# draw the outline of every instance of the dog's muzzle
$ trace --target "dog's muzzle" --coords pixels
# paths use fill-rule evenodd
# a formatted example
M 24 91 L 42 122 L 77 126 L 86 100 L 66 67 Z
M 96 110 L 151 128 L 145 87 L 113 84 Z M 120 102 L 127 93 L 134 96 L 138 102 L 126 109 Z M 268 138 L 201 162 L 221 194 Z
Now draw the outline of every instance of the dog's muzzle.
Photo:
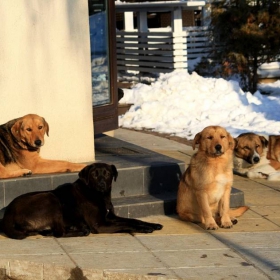
M 254 163 L 258 163 L 260 160 L 260 158 L 258 157 L 254 157 L 253 160 Z
M 253 155 L 251 155 L 253 156 L 249 158 L 249 163 L 254 164 L 256 164 L 260 162 L 260 155 L 255 151 Z
M 38 139 L 37 141 L 36 139 L 34 143 L 36 147 L 38 147 L 42 146 L 42 141 Z
M 97 184 L 98 187 L 98 191 L 103 192 L 105 192 L 107 189 L 107 184 L 105 180 L 99 180 Z
M 217 155 L 219 155 L 223 154 L 222 150 L 222 146 L 219 144 L 218 143 L 215 147 L 215 152 L 216 150 L 215 154 Z

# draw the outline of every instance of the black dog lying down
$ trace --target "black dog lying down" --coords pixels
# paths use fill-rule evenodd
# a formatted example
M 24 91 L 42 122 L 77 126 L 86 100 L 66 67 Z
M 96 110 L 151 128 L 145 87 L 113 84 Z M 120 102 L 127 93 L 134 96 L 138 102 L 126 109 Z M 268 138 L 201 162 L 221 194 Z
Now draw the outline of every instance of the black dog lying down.
M 162 229 L 162 225 L 153 223 L 144 222 L 140 220 L 119 217 L 114 214 L 114 209 L 111 200 L 111 190 L 113 178 L 115 182 L 118 174 L 116 166 L 103 163 L 94 163 L 81 170 L 79 174 L 79 179 L 72 183 L 62 185 L 51 191 L 44 191 L 27 193 L 16 198 L 7 206 L 4 216 L 1 222 L 1 229 L 8 237 L 16 239 L 22 239 L 31 235 L 40 234 L 45 236 L 66 237 L 85 236 L 91 233 L 107 233 L 126 232 L 130 233 L 135 232 L 148 233 Z

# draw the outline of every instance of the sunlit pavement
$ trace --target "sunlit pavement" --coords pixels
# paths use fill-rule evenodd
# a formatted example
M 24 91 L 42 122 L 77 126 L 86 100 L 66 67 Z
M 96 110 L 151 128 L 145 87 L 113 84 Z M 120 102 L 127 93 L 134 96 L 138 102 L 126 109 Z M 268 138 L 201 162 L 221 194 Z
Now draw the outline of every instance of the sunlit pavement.
M 234 176 L 234 187 L 244 192 L 245 202 L 250 208 L 231 229 L 219 229 L 215 231 L 206 231 L 199 225 L 182 221 L 175 215 L 169 216 L 150 216 L 142 219 L 163 224 L 163 229 L 150 234 L 137 234 L 133 236 L 129 234 L 94 235 L 78 238 L 46 238 L 39 236 L 32 237 L 19 241 L 0 236 L 0 279 L 4 279 L 5 274 L 20 279 L 165 279 L 280 279 L 280 182 L 269 182 L 265 180 L 251 180 L 238 176 Z M 123 129 L 118 129 L 115 133 L 115 137 L 134 144 L 183 161 L 187 164 L 193 151 L 191 147 L 156 136 Z

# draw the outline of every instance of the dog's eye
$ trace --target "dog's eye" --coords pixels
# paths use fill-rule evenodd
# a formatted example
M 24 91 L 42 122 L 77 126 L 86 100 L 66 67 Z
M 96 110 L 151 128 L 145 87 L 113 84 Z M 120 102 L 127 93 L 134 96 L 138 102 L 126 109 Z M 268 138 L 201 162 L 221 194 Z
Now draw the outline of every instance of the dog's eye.
M 221 139 L 225 138 L 225 136 L 221 136 Z
M 30 128 L 25 129 L 30 132 L 33 130 Z
M 257 146 L 254 148 L 259 148 L 260 146 L 261 145 L 256 145 Z
M 39 126 L 38 128 L 40 131 L 43 127 L 44 126 Z
M 208 136 L 207 139 L 212 140 L 213 138 L 213 136 Z
M 244 146 L 243 149 L 245 150 L 249 150 L 251 149 L 247 146 Z

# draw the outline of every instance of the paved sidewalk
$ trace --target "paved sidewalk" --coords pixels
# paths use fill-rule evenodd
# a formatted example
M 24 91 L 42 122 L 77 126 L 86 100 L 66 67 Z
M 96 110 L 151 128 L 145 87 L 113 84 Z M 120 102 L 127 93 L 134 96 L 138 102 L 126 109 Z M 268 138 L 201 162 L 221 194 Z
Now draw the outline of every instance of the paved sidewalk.
M 280 183 L 273 183 L 263 180 L 250 180 L 235 175 L 234 187 L 245 192 L 245 202 L 251 208 L 239 220 L 238 224 L 231 229 L 220 229 L 216 231 L 206 231 L 198 225 L 181 221 L 175 216 L 154 216 L 143 218 L 143 220 L 162 223 L 165 228 L 151 234 L 137 234 L 133 236 L 128 234 L 94 235 L 81 238 L 70 238 L 60 239 L 37 236 L 20 241 L 8 239 L 0 235 L 0 279 L 8 279 L 3 276 L 5 272 L 14 279 L 111 279 L 236 279 L 280 279 Z M 115 133 L 115 137 L 183 161 L 187 164 L 193 152 L 191 147 L 169 140 L 148 134 L 122 129 L 118 129 Z

